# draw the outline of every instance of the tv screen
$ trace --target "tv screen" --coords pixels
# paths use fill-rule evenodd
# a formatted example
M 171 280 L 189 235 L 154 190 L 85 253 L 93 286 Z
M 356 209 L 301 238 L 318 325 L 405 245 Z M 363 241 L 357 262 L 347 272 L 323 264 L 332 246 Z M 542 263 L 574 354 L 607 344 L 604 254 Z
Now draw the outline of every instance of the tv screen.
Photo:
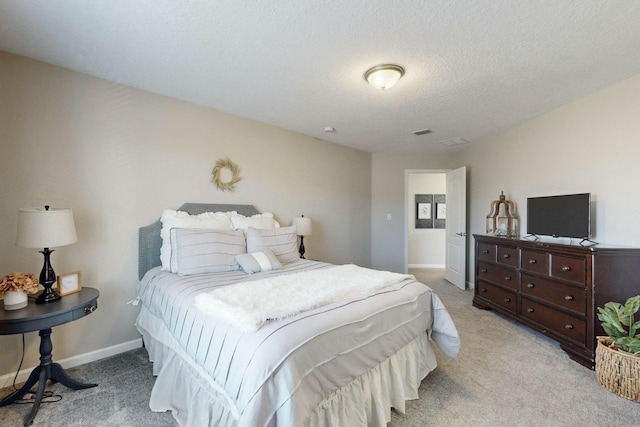
M 590 193 L 527 198 L 527 233 L 533 235 L 543 235 L 557 237 L 562 237 L 590 239 L 590 225 L 591 197 Z

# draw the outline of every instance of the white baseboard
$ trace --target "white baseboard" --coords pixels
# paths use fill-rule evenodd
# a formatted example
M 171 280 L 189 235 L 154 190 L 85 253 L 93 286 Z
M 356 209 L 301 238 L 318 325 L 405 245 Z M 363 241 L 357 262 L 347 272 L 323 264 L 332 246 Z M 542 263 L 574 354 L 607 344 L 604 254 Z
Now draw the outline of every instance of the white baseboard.
M 52 362 L 59 363 L 63 368 L 67 369 L 87 363 L 109 357 L 138 348 L 142 347 L 142 338 L 97 350 L 60 360 L 55 360 Z M 14 372 L 0 376 L 0 388 L 12 386 L 16 373 Z M 20 371 L 16 379 L 16 385 L 26 381 L 31 372 L 36 367 L 25 368 Z
M 444 269 L 446 265 L 442 264 L 408 264 L 408 268 L 423 269 Z

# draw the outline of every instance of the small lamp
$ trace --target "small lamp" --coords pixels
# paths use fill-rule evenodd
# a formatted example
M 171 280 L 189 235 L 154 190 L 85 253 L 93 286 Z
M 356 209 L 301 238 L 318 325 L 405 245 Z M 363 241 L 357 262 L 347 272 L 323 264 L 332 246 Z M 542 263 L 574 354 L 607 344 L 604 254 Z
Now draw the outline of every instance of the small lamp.
M 489 213 L 486 218 L 486 230 L 487 234 L 503 237 L 518 237 L 518 216 L 516 212 L 515 204 L 511 201 L 507 200 L 502 190 L 498 200 L 492 201 Z
M 312 223 L 311 219 L 303 215 L 293 219 L 292 224 L 296 226 L 297 234 L 300 238 L 300 244 L 299 248 L 300 258 L 305 259 L 304 255 L 305 251 L 304 243 L 303 242 L 304 236 L 312 235 Z
M 56 275 L 50 263 L 50 255 L 53 251 L 48 248 L 63 246 L 78 242 L 74 224 L 72 210 L 67 208 L 51 208 L 46 206 L 42 208 L 38 207 L 32 208 L 23 208 L 19 210 L 16 245 L 25 248 L 44 248 L 41 252 L 44 256 L 44 264 L 38 281 L 44 286 L 44 290 L 36 299 L 36 303 L 40 304 L 55 301 L 62 297 L 52 288 L 56 281 Z

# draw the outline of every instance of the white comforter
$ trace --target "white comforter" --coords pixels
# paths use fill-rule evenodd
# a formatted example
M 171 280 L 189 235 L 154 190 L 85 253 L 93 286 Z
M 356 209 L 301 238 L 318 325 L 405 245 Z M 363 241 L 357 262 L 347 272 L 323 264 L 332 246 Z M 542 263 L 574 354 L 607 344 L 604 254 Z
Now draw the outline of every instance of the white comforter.
M 366 297 L 337 302 L 305 312 L 289 318 L 268 323 L 255 332 L 245 333 L 214 317 L 206 315 L 193 307 L 194 297 L 217 287 L 247 279 L 243 272 L 235 272 L 183 277 L 161 271 L 157 268 L 148 272 L 138 287 L 138 293 L 144 305 L 136 325 L 144 333 L 152 332 L 154 338 L 177 353 L 206 379 L 222 412 L 233 418 L 231 424 L 241 426 L 261 426 L 274 424 L 295 426 L 304 425 L 314 409 L 327 395 L 377 366 L 427 330 L 431 330 L 441 349 L 451 357 L 456 357 L 459 346 L 457 332 L 444 306 L 428 287 L 412 279 L 378 290 Z M 252 275 L 251 279 L 305 270 L 328 268 L 329 264 L 301 260 L 281 271 Z

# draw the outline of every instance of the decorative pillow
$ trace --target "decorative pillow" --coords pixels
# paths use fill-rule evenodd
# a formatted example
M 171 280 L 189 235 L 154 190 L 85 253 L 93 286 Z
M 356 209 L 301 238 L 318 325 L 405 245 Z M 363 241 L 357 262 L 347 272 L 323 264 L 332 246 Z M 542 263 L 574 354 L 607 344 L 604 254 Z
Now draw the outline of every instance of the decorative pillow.
M 268 213 L 257 214 L 250 217 L 245 216 L 240 214 L 236 214 L 231 216 L 232 225 L 234 229 L 240 229 L 247 230 L 248 228 L 263 229 L 272 229 L 280 227 L 279 223 L 273 218 L 273 213 Z
M 184 211 L 164 210 L 161 217 L 162 226 L 161 233 L 162 243 L 160 256 L 162 265 L 162 270 L 176 272 L 171 270 L 171 252 L 172 248 L 171 241 L 171 234 L 170 230 L 176 228 L 231 230 L 233 228 L 230 217 L 232 213 L 218 212 L 208 212 L 197 215 L 191 215 Z
M 238 255 L 234 259 L 246 273 L 251 274 L 264 271 L 279 270 L 283 268 L 282 264 L 278 260 L 272 251 L 268 249 L 264 249 L 263 251 Z
M 177 272 L 180 276 L 236 270 L 238 267 L 235 261 L 235 257 L 246 252 L 245 238 L 242 230 L 222 230 L 188 229 L 175 229 L 175 247 Z
M 296 226 L 289 226 L 268 230 L 261 230 L 250 227 L 247 231 L 247 252 L 250 253 L 262 251 L 266 249 L 271 250 L 282 264 L 286 264 L 298 261 L 299 257 L 297 242 Z

